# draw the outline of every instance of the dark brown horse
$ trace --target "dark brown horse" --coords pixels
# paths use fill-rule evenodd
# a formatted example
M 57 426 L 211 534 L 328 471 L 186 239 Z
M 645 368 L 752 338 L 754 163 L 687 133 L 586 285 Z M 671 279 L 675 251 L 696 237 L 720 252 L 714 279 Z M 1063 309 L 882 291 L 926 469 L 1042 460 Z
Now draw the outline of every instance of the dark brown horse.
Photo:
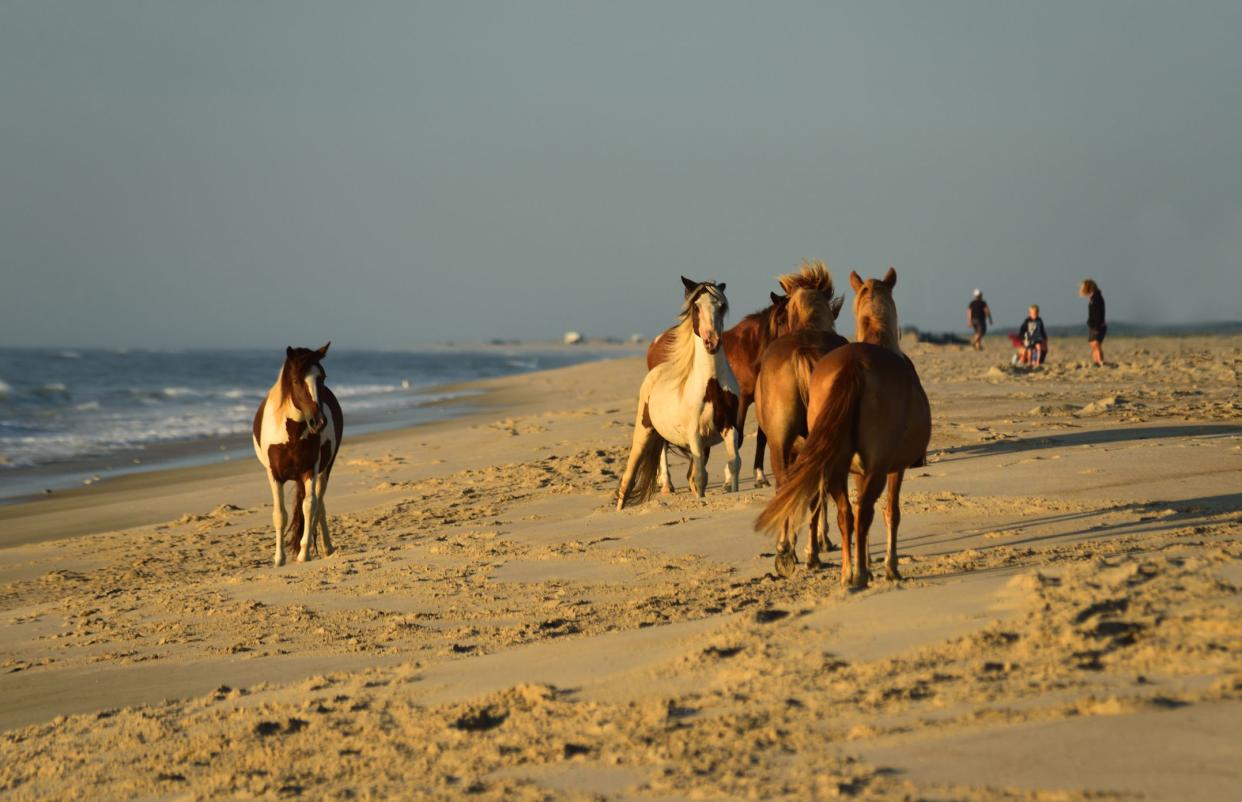
M 897 275 L 891 267 L 883 280 L 863 280 L 854 272 L 850 277 L 855 292 L 856 342 L 836 349 L 819 360 L 812 373 L 808 412 L 811 432 L 781 487 L 756 521 L 756 529 L 770 531 L 803 521 L 812 503 L 821 508 L 826 494 L 834 499 L 842 536 L 842 584 L 859 588 L 867 586 L 870 576 L 867 538 L 874 515 L 874 505 L 887 482 L 888 539 L 885 563 L 888 578 L 900 579 L 896 546 L 900 515 L 900 492 L 905 469 L 923 464 L 931 431 L 930 405 L 911 361 L 900 350 L 898 321 L 892 294 Z M 854 473 L 857 498 L 856 510 L 851 509 L 847 488 L 849 474 Z
M 783 482 L 787 467 L 793 460 L 796 448 L 808 434 L 807 415 L 810 376 L 815 364 L 825 353 L 848 343 L 834 329 L 844 298 L 835 296 L 831 275 L 822 262 L 803 262 L 800 272 L 781 277 L 780 281 L 788 295 L 787 315 L 790 332 L 772 341 L 762 353 L 755 391 L 755 406 L 760 428 L 767 435 L 772 467 L 778 489 Z M 782 529 L 778 549 L 778 570 L 785 576 L 793 572 L 796 533 L 790 526 Z M 819 527 L 819 516 L 814 516 L 805 557 L 809 568 L 817 566 L 819 549 L 830 550 L 825 528 Z
M 749 408 L 754 399 L 754 390 L 759 368 L 758 360 L 767 344 L 787 331 L 786 322 L 786 306 L 789 297 L 770 293 L 771 305 L 746 316 L 733 327 L 724 332 L 722 339 L 725 353 L 734 376 L 737 380 L 740 392 L 736 426 L 739 433 L 743 432 Z M 669 358 L 669 346 L 676 327 L 667 330 L 653 341 L 647 351 L 648 371 Z M 768 485 L 763 468 L 766 439 L 763 430 L 758 429 L 754 462 L 755 487 Z M 660 488 L 663 495 L 674 491 L 666 470 L 667 456 L 661 459 Z
M 297 561 L 306 561 L 317 530 L 322 537 L 324 556 L 333 554 L 324 502 L 329 476 L 339 448 L 343 431 L 343 414 L 337 399 L 324 383 L 326 376 L 321 364 L 329 349 L 329 342 L 316 350 L 289 347 L 277 380 L 257 410 L 253 423 L 253 442 L 258 459 L 265 466 L 273 498 L 273 519 L 276 535 L 274 563 L 278 567 L 285 562 L 285 549 L 298 549 Z M 292 519 L 287 528 L 283 488 L 290 480 L 296 484 L 296 498 Z

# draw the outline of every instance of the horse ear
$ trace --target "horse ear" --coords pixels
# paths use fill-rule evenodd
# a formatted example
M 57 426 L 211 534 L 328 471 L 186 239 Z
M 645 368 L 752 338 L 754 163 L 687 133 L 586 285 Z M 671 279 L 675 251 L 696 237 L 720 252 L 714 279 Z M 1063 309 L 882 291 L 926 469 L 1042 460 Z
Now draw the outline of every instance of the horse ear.
M 698 283 L 681 275 L 680 279 L 683 284 L 685 293 L 688 297 L 698 285 Z
M 882 282 L 884 284 L 891 290 L 894 286 L 896 282 L 897 276 L 894 268 L 890 266 L 883 279 Z
M 779 295 L 774 292 L 770 292 L 770 299 L 773 306 L 779 306 L 783 300 L 787 300 L 787 297 Z
M 286 351 L 286 358 L 291 358 L 293 355 L 294 350 L 291 346 L 287 346 Z
M 838 318 L 844 302 L 844 297 L 842 296 L 830 302 L 830 309 L 834 320 Z
M 721 282 L 717 284 L 717 288 L 718 288 L 720 292 L 724 292 L 726 288 L 726 284 L 725 282 Z
M 325 357 L 329 349 L 331 342 L 332 341 L 328 341 L 316 351 L 316 354 L 319 359 L 321 359 Z
M 863 281 L 856 271 L 851 271 L 849 278 L 851 286 L 856 293 L 860 290 L 864 283 Z

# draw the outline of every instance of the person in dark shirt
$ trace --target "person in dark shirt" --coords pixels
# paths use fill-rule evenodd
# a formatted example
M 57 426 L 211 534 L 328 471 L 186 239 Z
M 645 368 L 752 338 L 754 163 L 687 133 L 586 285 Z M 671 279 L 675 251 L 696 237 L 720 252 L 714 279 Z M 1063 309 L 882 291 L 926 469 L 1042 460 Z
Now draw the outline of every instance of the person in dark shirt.
M 973 298 L 968 307 L 968 323 L 974 332 L 971 342 L 972 347 L 976 350 L 983 350 L 982 338 L 986 333 L 987 327 L 992 321 L 990 310 L 987 303 L 983 300 L 981 290 L 975 289 L 973 293 Z
M 1105 304 L 1104 299 L 1096 282 L 1091 279 L 1086 279 L 1081 284 L 1079 294 L 1088 298 L 1088 336 L 1092 357 L 1092 363 L 1094 367 L 1102 367 L 1104 362 L 1102 351 L 1102 344 L 1107 332 L 1107 326 L 1105 316 Z
M 1039 315 L 1039 309 L 1038 305 L 1031 305 L 1028 311 L 1028 316 L 1022 323 L 1019 329 L 1019 335 L 1022 341 L 1025 351 L 1022 358 L 1022 363 L 1037 367 L 1042 366 L 1047 354 L 1047 336 L 1042 319 Z

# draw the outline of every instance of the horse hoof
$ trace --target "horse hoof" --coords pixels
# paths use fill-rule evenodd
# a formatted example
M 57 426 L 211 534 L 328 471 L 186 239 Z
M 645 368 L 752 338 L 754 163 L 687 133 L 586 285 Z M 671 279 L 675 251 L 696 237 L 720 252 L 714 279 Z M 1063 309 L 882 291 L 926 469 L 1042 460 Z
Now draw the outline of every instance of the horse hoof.
M 285 557 L 283 553 L 279 553 L 274 558 L 273 563 L 275 567 L 282 567 L 285 563 Z
M 817 555 L 812 555 L 807 557 L 806 564 L 806 568 L 813 570 L 821 568 L 823 564 L 822 564 Z
M 896 567 L 888 567 L 886 570 L 887 579 L 894 581 L 901 581 L 903 578 Z
M 789 551 L 777 553 L 774 562 L 774 566 L 777 573 L 784 578 L 788 578 L 794 575 L 797 565 L 797 560 L 793 552 Z
M 670 487 L 661 487 L 660 492 L 660 496 L 669 496 L 673 495 L 674 490 Z
M 770 484 L 766 477 L 761 476 L 755 478 L 754 485 L 755 488 L 762 488 L 769 487 Z
M 324 552 L 324 557 L 329 557 L 333 555 L 337 550 L 332 547 L 325 547 Z
M 825 540 L 822 546 L 822 550 L 826 552 L 831 552 L 840 550 L 839 546 L 831 542 L 832 541 Z
M 305 563 L 308 559 L 308 555 L 305 553 L 299 553 L 296 558 L 296 562 L 301 563 Z

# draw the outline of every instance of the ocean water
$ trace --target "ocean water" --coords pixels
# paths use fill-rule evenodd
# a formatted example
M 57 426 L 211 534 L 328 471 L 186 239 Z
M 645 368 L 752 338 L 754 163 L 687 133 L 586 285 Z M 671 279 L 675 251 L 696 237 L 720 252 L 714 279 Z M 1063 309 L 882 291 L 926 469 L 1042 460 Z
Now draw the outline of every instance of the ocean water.
M 81 482 L 80 476 L 175 461 L 185 462 L 187 453 L 218 454 L 249 436 L 253 414 L 280 370 L 283 352 L 232 350 L 147 351 L 0 349 L 0 498 L 29 493 L 31 482 L 18 480 L 34 475 L 40 488 Z M 346 434 L 407 425 L 459 414 L 469 403 L 468 394 L 436 391 L 437 386 L 562 366 L 617 355 L 610 351 L 564 350 L 542 352 L 523 349 L 437 350 L 402 352 L 351 351 L 333 348 L 324 363 L 329 385 L 341 403 L 346 416 Z

